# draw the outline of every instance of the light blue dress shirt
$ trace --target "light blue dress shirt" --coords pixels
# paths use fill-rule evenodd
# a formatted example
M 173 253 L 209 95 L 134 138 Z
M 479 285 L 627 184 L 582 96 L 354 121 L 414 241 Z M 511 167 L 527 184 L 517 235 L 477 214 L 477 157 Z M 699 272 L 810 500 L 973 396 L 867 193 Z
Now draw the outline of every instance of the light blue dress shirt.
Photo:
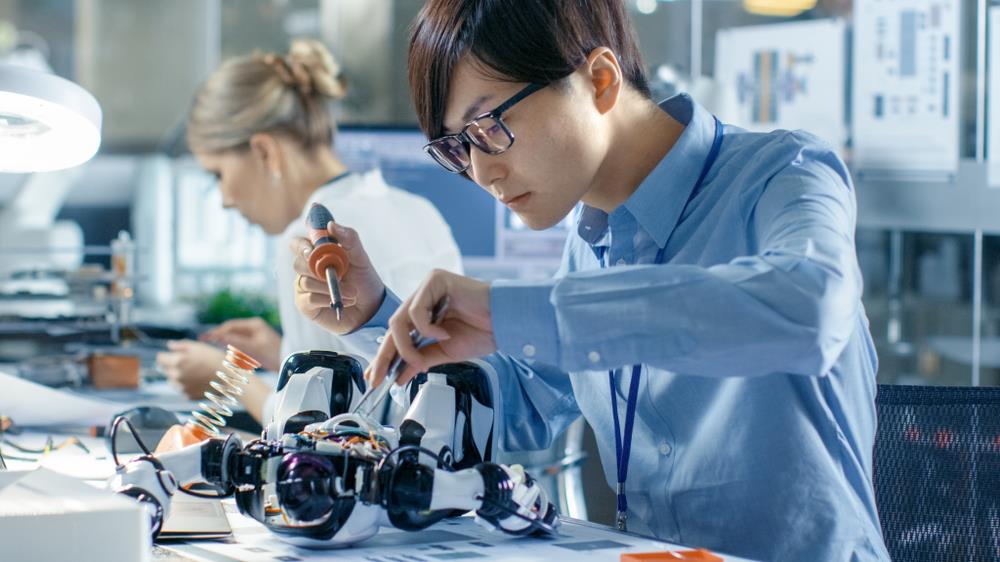
M 502 444 L 507 450 L 542 448 L 582 413 L 594 429 L 609 487 L 615 483 L 616 464 L 608 370 L 643 363 L 628 479 L 629 530 L 653 534 L 663 539 L 762 560 L 819 561 L 889 560 L 880 531 L 872 484 L 877 359 L 861 300 L 862 282 L 854 247 L 856 205 L 848 169 L 828 146 L 806 132 L 751 133 L 726 124 L 720 152 L 698 192 L 692 193 L 714 138 L 714 118 L 684 94 L 662 102 L 661 107 L 687 127 L 673 148 L 623 205 L 610 214 L 583 206 L 576 234 L 569 237 L 559 275 L 544 282 L 495 282 L 491 290 L 492 320 L 499 352 L 487 359 L 499 372 L 503 386 Z M 366 328 L 383 329 L 400 300 L 391 294 Z M 630 376 L 618 376 L 617 400 L 623 412 Z M 372 329 L 356 334 L 373 346 Z M 665 245 L 663 265 L 650 265 Z M 602 252 L 611 268 L 601 268 Z

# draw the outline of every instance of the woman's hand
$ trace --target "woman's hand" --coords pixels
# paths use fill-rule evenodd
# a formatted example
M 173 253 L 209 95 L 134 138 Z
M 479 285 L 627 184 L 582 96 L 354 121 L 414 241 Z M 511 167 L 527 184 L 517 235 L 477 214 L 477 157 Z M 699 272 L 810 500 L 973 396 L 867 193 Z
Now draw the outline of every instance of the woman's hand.
M 344 278 L 340 280 L 344 309 L 342 319 L 338 320 L 331 306 L 331 299 L 325 279 L 316 278 L 308 268 L 308 257 L 313 247 L 307 238 L 296 238 L 289 244 L 295 259 L 293 266 L 297 275 L 294 289 L 296 307 L 304 316 L 328 330 L 338 334 L 349 333 L 361 327 L 373 317 L 381 305 L 385 292 L 385 286 L 372 265 L 355 230 L 329 222 L 328 233 L 337 240 L 349 256 L 349 268 Z
M 368 383 L 376 387 L 381 382 L 397 352 L 407 364 L 405 370 L 399 373 L 395 383 L 403 385 L 419 373 L 439 364 L 456 362 L 487 355 L 497 351 L 491 321 L 489 284 L 442 270 L 435 270 L 409 299 L 403 303 L 390 320 L 388 332 L 365 376 Z M 410 333 L 414 328 L 423 336 L 438 341 L 418 350 L 412 344 Z M 436 324 L 431 323 L 432 312 L 436 304 L 447 297 L 448 306 Z
M 263 368 L 268 371 L 277 372 L 280 367 L 280 357 L 281 337 L 263 318 L 256 317 L 229 320 L 204 333 L 198 338 L 202 341 L 224 345 L 232 345 L 260 362 Z
M 158 353 L 156 359 L 157 367 L 168 379 L 171 383 L 180 388 L 189 399 L 201 399 L 205 391 L 210 389 L 209 383 L 215 379 L 215 371 L 221 368 L 222 362 L 225 357 L 225 352 L 209 344 L 188 340 L 181 340 L 167 342 L 169 351 Z

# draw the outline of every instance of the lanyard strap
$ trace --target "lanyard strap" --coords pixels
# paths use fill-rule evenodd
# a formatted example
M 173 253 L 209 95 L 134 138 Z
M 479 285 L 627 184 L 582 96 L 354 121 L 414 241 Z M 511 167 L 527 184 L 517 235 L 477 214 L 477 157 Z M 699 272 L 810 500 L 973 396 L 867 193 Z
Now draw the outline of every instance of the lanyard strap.
M 636 406 L 637 406 L 638 392 L 641 364 L 632 365 L 632 373 L 626 407 L 624 435 L 621 430 L 617 396 L 615 370 L 609 370 L 609 381 L 614 423 L 616 452 L 617 484 L 616 488 L 617 504 L 616 524 L 619 530 L 627 531 L 627 512 L 628 508 L 625 487 L 628 471 Z M 717 158 L 723 136 L 722 127 L 718 118 L 714 118 L 715 127 L 713 143 L 699 176 L 685 205 L 698 193 L 707 174 Z M 662 264 L 665 255 L 666 245 L 656 253 L 655 264 Z M 601 258 L 609 258 L 605 250 Z M 605 260 L 600 261 L 605 265 Z
M 609 371 L 609 381 L 612 400 L 616 452 L 617 480 L 616 492 L 617 498 L 617 514 L 616 521 L 618 528 L 622 531 L 626 530 L 627 499 L 625 491 L 629 462 L 635 413 L 637 402 L 641 365 L 632 365 L 632 373 L 626 409 L 624 440 L 622 436 L 618 406 L 618 401 L 616 397 L 615 370 Z

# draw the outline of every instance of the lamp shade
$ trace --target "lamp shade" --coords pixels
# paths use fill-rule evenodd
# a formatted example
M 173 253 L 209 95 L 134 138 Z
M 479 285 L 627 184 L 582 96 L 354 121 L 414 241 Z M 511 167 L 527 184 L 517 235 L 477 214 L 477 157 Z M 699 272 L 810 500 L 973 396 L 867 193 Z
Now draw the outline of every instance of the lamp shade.
M 11 65 L 0 64 L 0 172 L 19 173 L 52 171 L 76 166 L 85 162 L 94 156 L 100 146 L 102 115 L 98 101 L 83 88 L 76 84 L 53 74 Z

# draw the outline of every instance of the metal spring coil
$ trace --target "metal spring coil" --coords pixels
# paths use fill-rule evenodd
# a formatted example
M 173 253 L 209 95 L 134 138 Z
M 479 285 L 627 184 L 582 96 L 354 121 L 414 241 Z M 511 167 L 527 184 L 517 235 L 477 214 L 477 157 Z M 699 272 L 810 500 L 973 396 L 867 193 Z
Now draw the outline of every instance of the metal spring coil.
M 226 426 L 228 418 L 234 414 L 231 407 L 240 405 L 239 397 L 243 395 L 245 385 L 249 383 L 249 375 L 262 365 L 254 359 L 233 346 L 229 344 L 225 358 L 222 363 L 222 368 L 215 373 L 217 380 L 210 381 L 210 385 L 216 392 L 206 391 L 204 395 L 205 400 L 198 403 L 200 410 L 192 411 L 193 423 L 210 434 L 216 436 L 221 434 L 220 429 Z

